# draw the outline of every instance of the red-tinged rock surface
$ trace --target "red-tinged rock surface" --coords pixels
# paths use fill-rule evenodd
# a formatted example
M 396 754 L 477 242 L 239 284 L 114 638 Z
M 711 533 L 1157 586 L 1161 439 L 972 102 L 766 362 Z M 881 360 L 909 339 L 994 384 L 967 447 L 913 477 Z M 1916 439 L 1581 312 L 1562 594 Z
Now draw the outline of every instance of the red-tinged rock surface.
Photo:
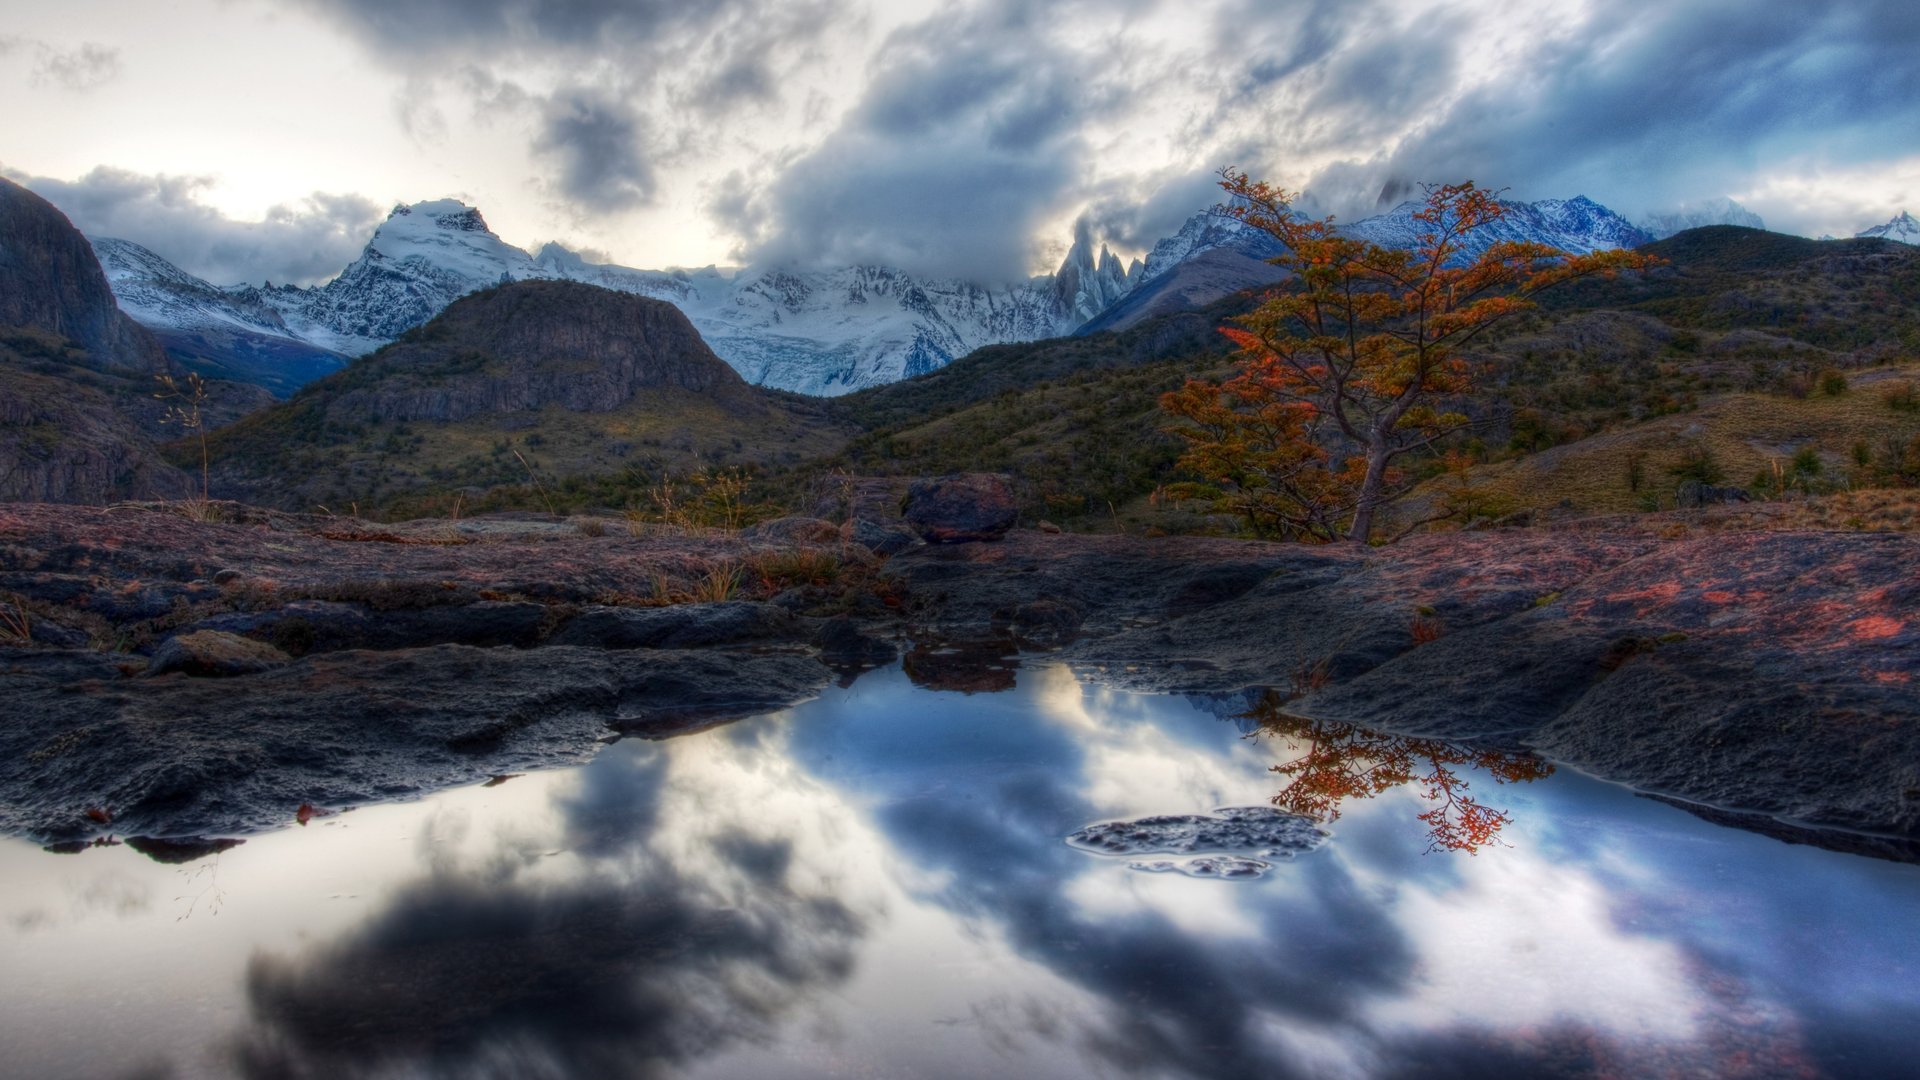
M 1760 532 L 1668 539 L 1649 534 L 1527 530 L 1428 536 L 1389 548 L 1364 550 L 1185 539 L 1144 540 L 1017 533 L 1004 544 L 921 549 L 893 561 L 914 599 L 921 631 L 951 638 L 997 636 L 1034 644 L 1032 611 L 1044 604 L 1051 634 L 1069 611 L 1078 615 L 1078 638 L 1061 654 L 1096 677 L 1143 689 L 1220 693 L 1260 685 L 1300 694 L 1287 708 L 1301 716 L 1349 721 L 1397 733 L 1517 745 L 1652 793 L 1812 825 L 1920 839 L 1920 539 L 1910 535 Z
M 1906 858 L 1920 845 L 1920 539 L 1909 535 L 1763 532 L 1664 537 L 1641 527 L 1438 534 L 1381 549 L 1014 532 L 1001 541 L 914 546 L 887 559 L 846 539 L 825 548 L 868 575 L 859 589 L 792 586 L 766 600 L 658 605 L 656 597 L 791 545 L 862 534 L 792 522 L 749 534 L 628 536 L 623 528 L 495 519 L 393 526 L 229 509 L 233 521 L 206 525 L 163 510 L 10 505 L 0 509 L 0 601 L 27 608 L 36 647 L 7 649 L 0 665 L 0 779 L 0 828 L 52 837 L 89 836 L 84 807 L 112 805 L 119 829 L 165 835 L 261 827 L 293 805 L 387 796 L 584 754 L 613 724 L 660 734 L 801 699 L 831 678 L 890 661 L 898 637 L 911 638 L 908 672 L 931 688 L 986 693 L 1010 685 L 1014 650 L 1053 651 L 1091 677 L 1138 689 L 1224 694 L 1268 686 L 1292 695 L 1290 712 L 1396 732 L 1521 747 L 1653 793 L 1744 815 L 1747 826 Z M 176 636 L 205 631 L 265 642 L 295 658 L 276 670 L 215 680 L 179 674 L 140 679 L 146 655 Z

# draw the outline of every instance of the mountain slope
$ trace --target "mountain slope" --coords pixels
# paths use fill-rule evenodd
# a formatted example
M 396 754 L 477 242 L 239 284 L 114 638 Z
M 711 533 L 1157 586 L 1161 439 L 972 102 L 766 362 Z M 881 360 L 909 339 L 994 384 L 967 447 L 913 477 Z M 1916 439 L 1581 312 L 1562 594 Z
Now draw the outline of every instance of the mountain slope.
M 94 238 L 91 243 L 122 310 L 152 331 L 176 363 L 203 376 L 259 385 L 282 398 L 309 381 L 344 367 L 346 356 L 309 344 L 290 334 L 278 310 L 192 276 L 143 246 L 115 238 Z
M 83 350 L 91 367 L 140 373 L 159 373 L 168 370 L 164 353 L 154 337 L 116 307 L 114 294 L 87 240 L 56 207 L 19 185 L 0 178 L 0 326 L 35 327 L 72 340 Z
M 316 288 L 253 286 L 215 289 L 182 272 L 127 253 L 132 312 L 168 335 L 281 334 L 320 353 L 365 354 L 431 318 L 461 296 L 505 282 L 550 279 L 577 281 L 667 301 L 683 309 L 717 354 L 753 383 L 818 395 L 834 395 L 932 370 L 982 345 L 1055 336 L 1098 314 L 1132 287 L 1129 272 L 1103 247 L 1096 256 L 1084 227 L 1057 274 L 999 286 L 919 277 L 886 267 L 760 267 L 732 273 L 715 269 L 650 271 L 590 262 L 554 243 L 532 256 L 494 236 L 479 212 L 454 200 L 398 206 L 373 235 L 360 257 L 333 280 Z M 280 381 L 298 383 L 310 365 L 286 371 Z M 124 251 L 116 242 L 101 240 L 103 250 Z
M 1664 239 L 1689 229 L 1722 225 L 1730 225 L 1756 229 L 1766 229 L 1762 218 L 1730 198 L 1722 198 L 1668 212 L 1651 214 L 1639 223 L 1639 228 L 1654 240 Z
M 1500 220 L 1470 232 L 1462 241 L 1461 261 L 1470 261 L 1495 243 L 1516 241 L 1541 243 L 1575 255 L 1601 250 L 1638 247 L 1652 239 L 1620 215 L 1581 195 L 1569 200 L 1550 199 L 1533 202 L 1502 202 L 1508 213 Z M 1412 250 L 1419 246 L 1419 236 L 1430 228 L 1413 217 L 1423 204 L 1409 200 L 1382 214 L 1341 226 L 1342 233 L 1386 247 Z
M 768 463 L 824 452 L 844 440 L 844 430 L 815 402 L 751 386 L 708 348 L 682 313 L 664 302 L 571 281 L 514 282 L 462 298 L 421 328 L 214 437 L 216 491 L 280 506 L 387 504 L 428 493 L 526 483 L 553 485 L 581 475 L 627 473 L 639 480 L 714 465 Z
M 1916 220 L 1911 214 L 1903 210 L 1885 224 L 1864 230 L 1856 234 L 1856 238 L 1870 238 L 1890 240 L 1911 245 L 1920 245 L 1920 220 Z
M 167 372 L 166 359 L 157 340 L 115 307 L 114 296 L 85 239 L 55 207 L 19 186 L 0 178 L 0 500 L 99 502 L 120 498 L 185 493 L 186 477 L 160 460 L 141 420 L 141 406 L 152 410 L 153 375 Z

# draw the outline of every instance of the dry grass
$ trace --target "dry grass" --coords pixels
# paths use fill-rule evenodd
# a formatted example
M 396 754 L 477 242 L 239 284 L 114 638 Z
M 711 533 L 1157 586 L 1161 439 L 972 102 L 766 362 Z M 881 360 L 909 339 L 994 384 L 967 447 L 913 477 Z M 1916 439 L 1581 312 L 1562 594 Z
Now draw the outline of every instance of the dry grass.
M 1759 476 L 1789 465 L 1796 454 L 1810 447 L 1820 459 L 1824 477 L 1843 481 L 1854 467 L 1853 450 L 1859 442 L 1877 447 L 1890 436 L 1909 438 L 1920 433 L 1920 416 L 1890 408 L 1879 389 L 1915 371 L 1911 364 L 1896 369 L 1856 374 L 1852 389 L 1840 395 L 1816 394 L 1804 398 L 1750 393 L 1734 394 L 1709 400 L 1696 412 L 1663 417 L 1622 431 L 1606 433 L 1482 470 L 1482 487 L 1528 508 L 1549 509 L 1568 502 L 1575 511 L 1588 514 L 1624 513 L 1671 506 L 1678 480 L 1672 473 L 1690 451 L 1704 446 L 1724 473 L 1723 484 L 1745 488 Z
M 17 596 L 0 597 L 0 644 L 26 644 L 32 641 L 31 616 L 23 599 Z
M 788 587 L 807 585 L 825 586 L 833 584 L 841 575 L 843 564 L 841 558 L 832 552 L 818 549 L 797 549 L 758 555 L 750 559 L 750 565 L 768 591 L 777 592 Z

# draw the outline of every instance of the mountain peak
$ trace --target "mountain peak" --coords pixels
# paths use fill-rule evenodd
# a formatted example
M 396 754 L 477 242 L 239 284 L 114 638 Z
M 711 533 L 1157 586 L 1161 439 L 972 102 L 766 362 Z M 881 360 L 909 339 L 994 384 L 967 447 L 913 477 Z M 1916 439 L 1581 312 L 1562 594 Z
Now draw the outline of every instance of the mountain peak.
M 1880 238 L 1913 245 L 1920 245 L 1920 220 L 1916 220 L 1910 213 L 1903 209 L 1885 224 L 1869 228 L 1856 234 L 1859 238 Z
M 1675 209 L 1650 214 L 1638 223 L 1639 227 L 1656 240 L 1663 239 L 1689 229 L 1714 225 L 1731 225 L 1765 230 L 1765 223 L 1759 216 L 1729 197 L 1723 197 L 1687 204 Z
M 468 232 L 492 232 L 478 210 L 456 199 L 441 199 L 409 204 L 397 204 L 390 213 L 384 228 L 398 222 L 419 226 Z

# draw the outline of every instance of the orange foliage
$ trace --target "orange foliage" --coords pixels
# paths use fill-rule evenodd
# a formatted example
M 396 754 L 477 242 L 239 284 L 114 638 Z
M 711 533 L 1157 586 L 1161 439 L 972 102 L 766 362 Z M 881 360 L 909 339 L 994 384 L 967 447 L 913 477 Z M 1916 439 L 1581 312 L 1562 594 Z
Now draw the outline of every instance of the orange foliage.
M 1332 218 L 1308 219 L 1290 213 L 1294 195 L 1230 169 L 1222 172 L 1221 187 L 1233 198 L 1222 210 L 1280 240 L 1287 252 L 1270 261 L 1292 273 L 1258 308 L 1221 331 L 1238 346 L 1239 371 L 1223 384 L 1195 380 L 1161 398 L 1163 409 L 1186 422 L 1173 430 L 1189 444 L 1180 466 L 1202 478 L 1198 483 L 1168 486 L 1169 492 L 1244 518 L 1255 533 L 1321 541 L 1370 539 L 1378 511 L 1408 493 L 1413 481 L 1395 464 L 1406 455 L 1431 452 L 1444 438 L 1469 426 L 1468 418 L 1443 406 L 1473 390 L 1473 369 L 1461 351 L 1491 326 L 1531 306 L 1534 293 L 1578 278 L 1651 265 L 1653 258 L 1622 250 L 1574 256 L 1538 243 L 1498 242 L 1473 259 L 1465 256 L 1468 235 L 1505 217 L 1506 205 L 1470 182 L 1431 187 L 1414 217 L 1425 229 L 1415 251 L 1390 249 L 1337 234 Z
M 1272 767 L 1290 780 L 1271 801 L 1282 809 L 1325 821 L 1337 820 L 1347 800 L 1370 798 L 1401 785 L 1415 785 L 1432 807 L 1416 816 L 1429 829 L 1430 849 L 1473 852 L 1497 840 L 1511 816 L 1472 797 L 1463 769 L 1480 769 L 1499 784 L 1529 782 L 1551 774 L 1554 766 L 1529 755 L 1466 746 L 1444 740 L 1389 735 L 1343 723 L 1310 720 L 1284 713 L 1279 695 L 1268 695 L 1247 717 L 1257 720 L 1266 734 L 1307 744 L 1304 755 Z

